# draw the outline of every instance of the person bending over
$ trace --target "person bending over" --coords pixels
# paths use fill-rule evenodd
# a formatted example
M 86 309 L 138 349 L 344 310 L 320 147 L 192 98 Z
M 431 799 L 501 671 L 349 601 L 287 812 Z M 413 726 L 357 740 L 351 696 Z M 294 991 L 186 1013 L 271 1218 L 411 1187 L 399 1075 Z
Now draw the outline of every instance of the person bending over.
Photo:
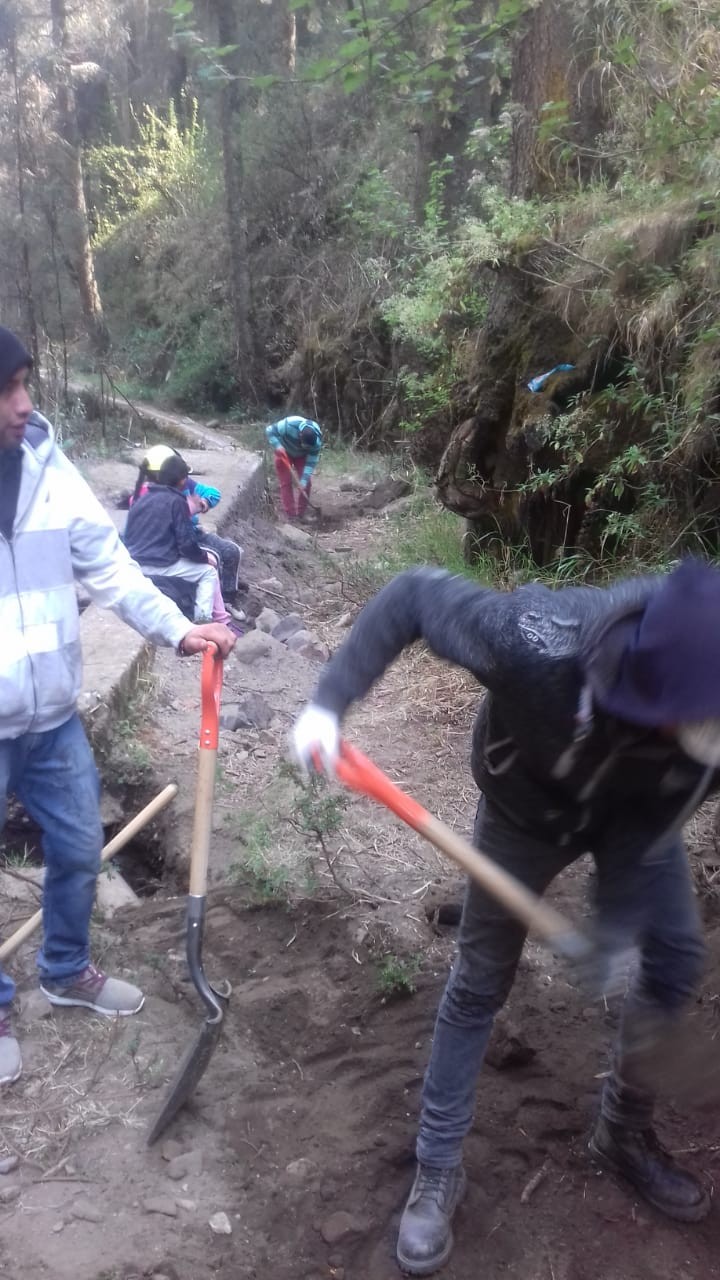
M 691 1223 L 707 1215 L 711 1199 L 704 1181 L 675 1163 L 653 1131 L 654 1092 L 640 1048 L 668 1034 L 697 991 L 705 952 L 681 828 L 717 784 L 720 761 L 720 571 L 704 562 L 688 560 L 667 576 L 624 581 L 606 589 L 579 587 L 552 591 L 534 583 L 505 594 L 438 570 L 418 569 L 402 573 L 365 606 L 345 642 L 324 669 L 313 698 L 294 728 L 294 754 L 307 769 L 318 757 L 330 772 L 338 754 L 340 721 L 349 706 L 364 695 L 405 647 L 422 639 L 436 656 L 469 670 L 486 689 L 474 726 L 470 767 L 480 791 L 473 842 L 539 895 L 562 869 L 590 851 L 597 865 L 597 978 L 616 952 L 635 944 L 641 960 L 625 1008 L 612 1069 L 604 1085 L 589 1149 L 596 1159 L 628 1180 L 647 1201 L 672 1218 Z M 525 928 L 472 881 L 467 887 L 455 961 L 440 1004 L 423 1090 L 417 1142 L 417 1172 L 400 1224 L 396 1258 L 411 1275 L 429 1275 L 447 1262 L 453 1246 L 451 1221 L 467 1185 L 462 1163 L 463 1141 L 472 1123 L 477 1084 L 495 1015 L 508 997 L 525 938 Z
M 300 518 L 306 510 L 311 491 L 312 477 L 318 462 L 323 443 L 322 431 L 317 422 L 300 416 L 289 416 L 266 427 L 266 437 L 274 452 L 274 462 L 284 512 L 289 519 Z M 292 470 L 297 475 L 301 488 L 297 495 L 297 504 L 292 475 Z

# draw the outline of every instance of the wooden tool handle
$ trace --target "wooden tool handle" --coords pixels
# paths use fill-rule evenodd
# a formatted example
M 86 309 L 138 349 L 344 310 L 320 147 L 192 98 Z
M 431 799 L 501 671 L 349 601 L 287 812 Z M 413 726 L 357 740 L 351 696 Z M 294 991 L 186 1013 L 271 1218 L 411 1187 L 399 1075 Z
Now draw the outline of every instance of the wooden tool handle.
M 210 849 L 217 749 L 201 748 L 198 761 L 198 773 L 193 824 L 189 886 L 189 894 L 195 897 L 204 897 L 206 893 Z
M 178 786 L 173 783 L 168 785 L 152 800 L 103 847 L 101 854 L 101 863 L 105 863 L 130 842 L 138 832 L 142 829 L 177 795 Z M 31 936 L 40 925 L 42 920 L 42 911 L 38 910 L 0 946 L 0 961 L 7 959 Z
M 520 921 L 537 932 L 550 943 L 556 943 L 566 938 L 574 930 L 568 920 L 509 873 L 437 818 L 428 814 L 425 823 L 417 828 L 420 834 L 450 858 Z
M 380 802 L 450 858 L 512 914 L 565 954 L 575 959 L 587 951 L 587 941 L 566 918 L 532 892 L 517 879 L 430 813 L 420 804 L 405 793 L 360 751 L 343 740 L 340 757 L 335 766 L 336 776 L 349 787 Z
M 219 738 L 220 703 L 223 678 L 223 661 L 215 644 L 210 644 L 203 655 L 201 678 L 201 719 L 199 743 L 198 773 L 192 838 L 189 892 L 193 897 L 204 897 L 207 889 L 207 877 L 209 861 L 217 751 Z

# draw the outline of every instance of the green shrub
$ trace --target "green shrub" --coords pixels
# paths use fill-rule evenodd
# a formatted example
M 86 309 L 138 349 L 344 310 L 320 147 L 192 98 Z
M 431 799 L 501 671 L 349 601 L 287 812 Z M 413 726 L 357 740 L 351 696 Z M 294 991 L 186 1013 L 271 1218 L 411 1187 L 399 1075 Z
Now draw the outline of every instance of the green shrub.
M 167 391 L 178 403 L 190 409 L 223 411 L 233 404 L 236 392 L 236 381 L 233 369 L 232 334 L 232 321 L 224 308 L 206 313 L 200 318 L 196 331 L 177 346 L 167 383 Z
M 416 980 L 421 968 L 421 957 L 414 955 L 402 958 L 390 952 L 383 959 L 378 968 L 378 986 L 384 1001 L 407 998 L 416 992 Z

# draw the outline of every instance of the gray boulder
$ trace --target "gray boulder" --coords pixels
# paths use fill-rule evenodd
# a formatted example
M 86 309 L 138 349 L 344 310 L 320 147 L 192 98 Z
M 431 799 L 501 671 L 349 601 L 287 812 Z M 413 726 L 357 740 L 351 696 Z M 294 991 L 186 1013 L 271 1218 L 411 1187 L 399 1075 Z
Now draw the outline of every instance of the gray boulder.
M 297 632 L 288 639 L 287 646 L 289 650 L 310 661 L 324 662 L 328 660 L 330 653 L 328 646 L 323 643 L 315 633 L 303 629 Z
M 256 628 L 261 631 L 271 634 L 275 634 L 275 629 L 280 622 L 280 616 L 276 611 L 266 605 L 256 617 Z
M 242 663 L 251 664 L 270 653 L 273 646 L 273 641 L 269 634 L 262 631 L 255 630 L 238 639 L 232 654 Z
M 312 545 L 312 536 L 304 530 L 296 526 L 287 524 L 283 524 L 279 526 L 278 531 L 287 542 L 299 549 L 309 549 Z
M 270 704 L 262 695 L 252 691 L 245 694 L 237 704 L 228 704 L 221 714 L 220 721 L 221 727 L 234 731 L 244 728 L 267 729 L 270 725 L 274 717 L 274 711 Z
M 304 627 L 303 621 L 299 614 L 295 613 L 291 613 L 284 618 L 280 619 L 272 629 L 271 633 L 274 638 L 282 642 L 288 642 L 290 638 Z M 258 625 L 261 623 L 258 618 Z

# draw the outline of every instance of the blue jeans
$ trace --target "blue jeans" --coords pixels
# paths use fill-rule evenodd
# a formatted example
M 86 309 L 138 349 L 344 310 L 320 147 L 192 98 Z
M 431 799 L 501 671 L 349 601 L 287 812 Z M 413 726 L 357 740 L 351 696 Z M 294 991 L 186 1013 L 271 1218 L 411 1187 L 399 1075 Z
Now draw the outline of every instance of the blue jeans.
M 75 715 L 56 729 L 39 733 L 29 733 L 12 740 L 0 740 L 0 830 L 4 824 L 7 794 L 14 793 L 41 829 L 45 868 L 43 900 L 43 942 L 37 958 L 41 976 L 52 981 L 69 979 L 81 972 L 89 964 L 89 929 L 103 840 L 99 806 L 100 783 L 94 759 L 79 717 Z M 0 1006 L 10 1003 L 15 995 L 15 982 L 0 971 Z
M 623 856 L 621 837 L 594 851 L 598 877 L 597 900 L 599 923 L 612 935 L 638 944 L 641 959 L 637 980 L 626 1002 L 614 1067 L 603 1092 L 602 1112 L 606 1119 L 635 1128 L 649 1127 L 654 1099 L 652 1090 L 624 1068 L 631 1061 L 635 1037 L 647 1034 L 648 1026 L 671 1019 L 681 1011 L 695 991 L 702 972 L 704 949 L 688 865 L 681 839 L 677 836 L 647 864 Z M 460 928 L 457 955 L 438 1011 L 430 1060 L 425 1077 L 417 1147 L 418 1161 L 441 1168 L 456 1167 L 461 1161 L 462 1143 L 472 1123 L 477 1085 L 495 1015 L 509 995 L 526 935 L 526 929 L 472 881 L 468 884 Z M 474 843 L 539 895 L 560 871 L 584 852 L 580 847 L 560 849 L 520 830 L 481 798 L 475 824 Z

